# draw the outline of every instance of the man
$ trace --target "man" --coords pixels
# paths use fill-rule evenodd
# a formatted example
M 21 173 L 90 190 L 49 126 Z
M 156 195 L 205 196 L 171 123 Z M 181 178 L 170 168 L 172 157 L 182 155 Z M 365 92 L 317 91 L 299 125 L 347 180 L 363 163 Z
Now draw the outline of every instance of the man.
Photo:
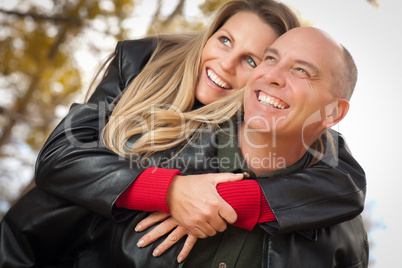
M 349 101 L 356 83 L 357 71 L 352 58 L 346 49 L 327 34 L 316 28 L 304 27 L 291 30 L 276 40 L 266 51 L 263 62 L 253 71 L 249 79 L 244 98 L 244 121 L 241 125 L 238 137 L 234 137 L 235 147 L 219 146 L 220 172 L 231 172 L 236 173 L 247 171 L 258 181 L 286 174 L 309 164 L 314 156 L 323 156 L 320 152 L 312 151 L 312 147 L 318 148 L 320 139 L 325 137 L 325 132 L 344 118 L 349 108 Z M 266 235 L 273 230 L 272 223 L 259 224 L 250 233 L 241 228 L 230 227 L 224 232 L 196 243 L 185 266 L 200 264 L 206 267 L 214 267 L 223 262 L 230 267 L 239 267 L 246 264 L 250 267 L 261 267 L 261 260 L 269 260 L 273 267 L 346 267 L 354 265 L 358 267 L 367 267 L 368 252 L 366 236 L 360 216 L 352 220 L 325 228 L 313 230 L 314 236 L 309 239 L 297 233 L 287 233 L 275 236 Z M 191 206 L 197 207 L 197 191 L 189 194 L 185 183 L 185 177 L 177 177 L 168 192 L 168 196 L 181 197 L 186 191 L 188 196 L 194 196 L 194 202 L 187 201 L 178 208 L 170 208 L 175 211 L 192 211 Z M 158 232 L 172 228 L 172 217 L 142 238 L 141 246 L 147 245 L 161 235 Z M 173 232 L 176 239 L 167 239 L 156 248 L 160 255 L 187 231 L 179 227 Z M 264 193 L 274 202 L 276 194 L 269 188 L 263 188 Z M 221 134 L 219 145 L 230 144 L 228 135 Z M 143 229 L 156 222 L 150 218 L 141 222 Z M 200 180 L 194 189 L 201 188 L 205 182 Z M 310 196 L 306 193 L 300 193 L 314 201 L 315 196 Z M 294 201 L 291 196 L 287 196 L 289 204 Z M 192 246 L 187 244 L 185 250 L 186 254 Z M 237 155 L 243 157 L 242 161 L 235 160 Z M 324 161 L 331 161 L 331 156 L 327 157 Z M 287 213 L 285 209 L 276 213 Z M 270 245 L 262 251 L 263 245 Z M 281 179 L 276 179 L 279 185 Z M 286 194 L 286 188 L 281 193 Z M 189 216 L 179 215 L 184 218 Z

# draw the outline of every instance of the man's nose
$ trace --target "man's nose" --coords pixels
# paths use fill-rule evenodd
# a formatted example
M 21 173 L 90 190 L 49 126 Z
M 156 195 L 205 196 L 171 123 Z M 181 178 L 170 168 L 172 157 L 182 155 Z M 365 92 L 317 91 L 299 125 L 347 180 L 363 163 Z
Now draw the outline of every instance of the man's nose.
M 284 87 L 285 83 L 285 75 L 283 67 L 280 66 L 280 65 L 277 65 L 273 66 L 268 66 L 263 70 L 264 74 L 265 81 L 272 86 L 278 87 L 280 88 Z

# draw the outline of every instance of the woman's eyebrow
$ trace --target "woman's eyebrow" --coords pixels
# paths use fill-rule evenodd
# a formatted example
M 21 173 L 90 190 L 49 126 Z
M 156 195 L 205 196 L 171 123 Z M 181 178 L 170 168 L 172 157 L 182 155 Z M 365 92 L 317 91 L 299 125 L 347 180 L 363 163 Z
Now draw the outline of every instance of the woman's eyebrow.
M 236 43 L 236 39 L 230 32 L 230 31 L 222 27 L 216 32 L 221 31 L 225 32 L 225 35 L 226 33 L 235 45 Z M 251 56 L 261 61 L 262 59 L 262 58 L 252 51 L 250 49 L 247 53 Z

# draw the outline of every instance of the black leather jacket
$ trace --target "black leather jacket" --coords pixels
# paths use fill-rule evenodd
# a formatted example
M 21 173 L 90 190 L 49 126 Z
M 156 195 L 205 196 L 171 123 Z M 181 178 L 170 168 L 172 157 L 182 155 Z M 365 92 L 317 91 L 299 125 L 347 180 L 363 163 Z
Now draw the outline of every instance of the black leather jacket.
M 17 263 L 24 263 L 29 267 L 46 263 L 73 263 L 78 267 L 85 265 L 92 267 L 141 267 L 141 261 L 148 260 L 149 267 L 157 267 L 163 263 L 164 267 L 174 267 L 177 254 L 180 249 L 180 243 L 167 253 L 156 259 L 151 256 L 154 245 L 139 251 L 135 244 L 140 236 L 133 231 L 136 224 L 146 213 L 115 208 L 114 203 L 117 198 L 135 179 L 142 170 L 133 169 L 128 161 L 121 159 L 107 149 L 98 146 L 99 130 L 109 114 L 109 105 L 113 100 L 140 70 L 147 61 L 153 49 L 152 39 L 120 42 L 116 49 L 116 57 L 110 67 L 108 73 L 87 104 L 73 106 L 69 114 L 52 133 L 38 157 L 36 174 L 38 187 L 44 191 L 34 189 L 10 210 L 2 222 L 0 247 L 1 251 L 1 263 L 16 263 L 10 267 L 20 267 Z M 267 231 L 264 247 L 264 267 L 366 267 L 368 254 L 366 237 L 359 214 L 363 209 L 366 185 L 364 172 L 348 151 L 340 135 L 339 162 L 335 169 L 323 162 L 284 177 L 265 180 L 258 180 L 277 219 L 276 223 L 266 223 L 260 226 Z M 202 170 L 188 169 L 186 174 L 213 172 L 217 170 Z M 188 148 L 181 153 L 190 158 L 194 153 Z M 26 207 L 32 207 L 27 214 Z

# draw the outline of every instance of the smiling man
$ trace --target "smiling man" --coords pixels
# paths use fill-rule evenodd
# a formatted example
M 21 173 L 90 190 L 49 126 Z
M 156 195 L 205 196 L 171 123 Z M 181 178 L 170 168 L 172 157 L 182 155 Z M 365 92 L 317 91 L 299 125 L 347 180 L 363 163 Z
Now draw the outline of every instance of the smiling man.
M 214 236 L 197 240 L 183 267 L 209 267 L 252 267 L 368 267 L 368 253 L 367 236 L 360 216 L 347 218 L 343 221 L 319 223 L 321 215 L 332 212 L 316 210 L 316 202 L 331 202 L 331 195 L 325 196 L 327 189 L 335 186 L 329 177 L 313 183 L 307 176 L 295 185 L 283 183 L 287 174 L 300 170 L 318 161 L 327 161 L 334 157 L 323 152 L 322 142 L 333 142 L 326 133 L 333 126 L 343 119 L 349 108 L 349 101 L 357 81 L 357 69 L 349 52 L 340 44 L 323 31 L 313 27 L 302 27 L 291 30 L 280 37 L 267 49 L 262 62 L 252 72 L 243 95 L 239 96 L 244 99 L 244 118 L 237 133 L 237 124 L 224 125 L 226 132 L 238 134 L 232 135 L 220 134 L 218 140 L 218 160 L 220 164 L 219 171 L 237 173 L 248 171 L 251 180 L 244 180 L 232 183 L 245 186 L 257 180 L 269 202 L 278 221 L 261 223 L 257 225 L 250 231 L 229 225 L 225 231 Z M 186 177 L 174 178 L 174 186 L 169 189 L 173 196 L 180 196 L 179 188 L 185 189 Z M 307 221 L 316 222 L 314 229 L 300 231 L 296 227 Z M 296 217 L 289 211 L 296 207 L 306 207 L 307 213 Z M 142 239 L 152 241 L 161 236 L 155 228 Z M 167 239 L 157 248 L 161 249 L 168 245 L 174 244 L 177 240 Z M 309 184 L 315 191 L 303 191 L 299 188 L 301 184 Z M 222 105 L 230 105 L 239 100 L 235 96 Z M 263 180 L 271 180 L 270 188 L 264 186 Z M 282 199 L 281 208 L 275 204 L 277 199 Z M 342 193 L 348 186 L 344 184 L 338 193 Z M 335 212 L 340 208 L 332 207 Z M 222 194 L 219 184 L 218 191 Z M 212 103 L 212 109 L 217 109 Z
M 234 148 L 220 146 L 217 154 L 223 163 L 227 163 L 226 159 L 234 159 L 235 154 L 243 156 L 244 167 L 221 168 L 220 172 L 239 172 L 247 170 L 256 181 L 276 179 L 279 185 L 284 178 L 276 178 L 304 168 L 315 161 L 323 160 L 319 156 L 323 156 L 321 142 L 327 142 L 325 133 L 333 126 L 343 119 L 349 108 L 349 101 L 357 81 L 357 69 L 351 56 L 345 48 L 326 33 L 319 29 L 311 27 L 299 27 L 291 30 L 280 37 L 267 49 L 262 63 L 254 69 L 248 81 L 244 96 L 244 117 L 238 136 L 234 138 Z M 189 256 L 188 268 L 199 261 L 212 265 L 224 263 L 231 267 L 267 267 L 353 267 L 367 267 L 368 256 L 367 239 L 360 215 L 359 216 L 351 220 L 334 225 L 329 224 L 325 227 L 304 232 L 293 232 L 274 235 L 270 231 L 277 222 L 260 224 L 250 231 L 230 226 L 224 233 L 196 242 L 194 250 Z M 278 194 L 262 186 L 265 195 L 276 201 Z M 313 200 L 317 197 L 306 192 L 300 192 L 298 198 Z M 282 198 L 293 206 L 294 196 L 288 195 L 285 188 Z M 222 134 L 219 138 L 220 145 L 229 144 L 230 136 Z M 318 150 L 318 155 L 307 152 L 311 148 Z M 278 209 L 273 213 L 284 213 Z M 317 215 L 304 215 L 313 218 Z M 327 187 L 322 184 L 315 187 Z M 206 259 L 215 260 L 208 263 Z M 290 221 L 302 220 L 294 218 Z M 268 157 L 268 161 L 262 161 Z M 242 181 L 234 183 L 246 183 Z
M 242 152 L 257 157 L 272 154 L 285 158 L 289 167 L 306 153 L 306 148 L 315 143 L 325 130 L 333 126 L 343 119 L 349 108 L 349 99 L 353 92 L 357 77 L 357 70 L 349 53 L 343 46 L 319 29 L 310 27 L 302 27 L 293 30 L 282 36 L 270 47 L 266 49 L 264 60 L 251 74 L 245 94 L 244 107 L 244 123 L 242 124 L 241 147 Z M 261 174 L 278 169 L 274 168 L 256 168 L 256 173 Z M 320 116 L 311 123 L 305 124 L 317 111 Z

